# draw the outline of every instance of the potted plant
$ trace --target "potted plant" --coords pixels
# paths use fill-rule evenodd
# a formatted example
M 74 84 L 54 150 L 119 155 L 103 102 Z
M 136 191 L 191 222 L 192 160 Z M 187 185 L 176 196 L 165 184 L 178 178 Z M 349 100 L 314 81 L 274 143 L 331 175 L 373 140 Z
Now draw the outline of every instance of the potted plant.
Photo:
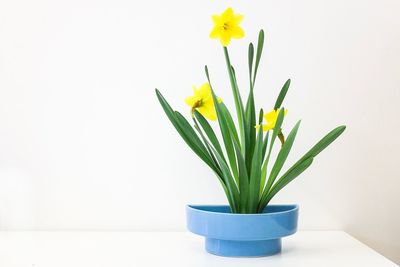
M 184 101 L 190 106 L 192 125 L 180 112 L 174 111 L 160 92 L 156 88 L 156 94 L 161 105 L 169 119 L 188 146 L 209 166 L 219 180 L 226 195 L 229 205 L 188 205 L 186 209 L 187 213 L 187 225 L 189 230 L 206 238 L 206 250 L 211 253 L 224 256 L 265 256 L 281 252 L 281 238 L 297 231 L 298 205 L 267 205 L 278 192 L 310 166 L 317 155 L 343 133 L 345 126 L 340 126 L 334 129 L 325 136 L 291 167 L 281 174 L 282 169 L 294 142 L 300 125 L 299 120 L 286 137 L 282 128 L 287 111 L 282 105 L 290 84 L 290 78 L 283 86 L 271 111 L 264 113 L 263 108 L 256 113 L 254 94 L 254 89 L 264 42 L 264 31 L 260 31 L 256 49 L 251 42 L 248 48 L 249 85 L 247 100 L 243 102 L 238 86 L 235 71 L 231 63 L 227 47 L 232 38 L 241 38 L 245 35 L 239 24 L 244 16 L 235 13 L 229 7 L 220 15 L 213 16 L 214 27 L 210 33 L 210 38 L 219 38 L 222 44 L 236 110 L 237 124 L 222 100 L 216 96 L 216 92 L 212 86 L 207 66 L 205 68 L 207 82 L 198 88 L 194 88 L 194 95 L 189 97 Z M 275 161 L 271 161 L 273 149 L 277 142 L 279 146 Z M 218 126 L 221 137 L 217 138 L 216 126 Z M 217 125 L 213 125 L 208 121 L 218 121 Z

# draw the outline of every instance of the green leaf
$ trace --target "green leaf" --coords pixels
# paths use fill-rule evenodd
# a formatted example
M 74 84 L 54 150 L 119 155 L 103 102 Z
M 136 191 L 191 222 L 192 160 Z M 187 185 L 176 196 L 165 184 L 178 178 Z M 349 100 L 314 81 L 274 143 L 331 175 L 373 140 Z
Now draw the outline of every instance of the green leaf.
M 281 90 L 275 103 L 274 108 L 276 110 L 280 108 L 283 101 L 286 95 L 290 85 L 291 81 L 292 80 L 288 79 L 283 86 Z
M 254 151 L 256 136 L 255 123 L 256 125 L 255 118 L 255 105 L 254 101 L 253 82 L 253 70 L 254 50 L 254 46 L 250 42 L 248 52 L 248 58 L 249 76 L 250 88 L 245 109 L 245 119 L 246 123 L 245 128 L 246 139 L 245 160 L 248 171 L 250 173 L 251 164 L 252 158 Z
M 156 93 L 160 103 L 166 114 L 175 128 L 184 140 L 188 145 L 195 153 L 197 155 L 211 168 L 212 168 L 215 173 L 221 174 L 219 169 L 215 165 L 212 160 L 205 146 L 201 142 L 196 134 L 193 135 L 194 130 L 192 128 L 189 123 L 189 127 L 192 131 L 181 127 L 185 124 L 181 120 L 176 117 L 175 113 L 168 103 L 159 91 L 156 88 Z
M 258 126 L 259 124 L 260 126 L 260 128 L 263 120 L 263 109 L 260 109 L 259 116 Z
M 237 169 L 235 153 L 234 148 L 232 142 L 230 128 L 229 128 L 227 120 L 229 120 L 228 116 L 224 113 L 222 105 L 218 103 L 217 98 L 211 84 L 208 72 L 207 65 L 206 67 L 206 74 L 209 82 L 214 103 L 220 128 L 224 143 L 228 160 L 230 164 L 231 169 L 236 182 L 239 183 L 238 169 Z
M 342 125 L 337 127 L 331 131 L 326 135 L 315 145 L 301 158 L 315 157 L 328 146 L 334 141 L 345 131 L 346 127 L 347 126 Z
M 233 200 L 231 205 L 231 202 L 230 205 L 232 212 L 236 213 L 240 212 L 239 211 L 240 198 L 238 189 L 234 179 L 231 174 L 230 170 L 228 166 L 221 155 L 211 146 L 211 148 L 215 154 L 216 157 L 219 162 L 224 180 L 227 186 L 229 197 Z
M 246 143 L 245 159 L 248 172 L 250 172 L 252 158 L 254 151 L 255 141 L 256 137 L 255 124 L 255 108 L 253 88 L 253 70 L 254 50 L 254 46 L 250 42 L 248 50 L 248 58 L 249 76 L 250 88 L 245 110 L 246 127 L 245 131 L 247 144 Z
M 229 111 L 226 106 L 222 101 L 219 105 L 222 112 L 226 121 L 228 127 L 230 131 L 231 137 L 234 138 L 237 143 L 240 144 L 239 136 L 238 135 L 235 124 Z
M 194 114 L 197 120 L 203 129 L 209 139 L 211 143 L 220 154 L 223 155 L 223 153 L 220 144 L 216 135 L 210 124 L 208 122 L 204 117 L 204 116 L 200 114 L 196 109 L 194 113 Z
M 249 199 L 248 208 L 248 212 L 252 213 L 256 213 L 258 205 L 260 189 L 260 186 L 262 159 L 263 133 L 262 129 L 258 130 L 258 134 L 255 147 L 254 152 L 252 159 L 251 171 L 250 176 Z M 259 115 L 262 117 L 262 110 Z
M 310 165 L 315 156 L 316 156 L 328 146 L 342 134 L 347 126 L 339 126 L 334 129 L 327 134 L 302 157 L 284 174 L 272 188 L 269 193 L 263 195 L 260 208 L 263 209 L 276 193 L 291 181 L 295 178 Z M 293 173 L 297 174 L 295 173 L 299 172 L 297 175 L 293 176 Z M 308 166 L 306 163 L 311 159 Z M 302 167 L 306 166 L 302 171 L 302 169 Z M 285 178 L 287 176 L 290 178 Z M 280 180 L 285 179 L 282 181 Z M 301 170 L 301 172 L 298 171 Z
M 313 158 L 312 157 L 303 160 L 293 168 L 289 169 L 278 181 L 272 188 L 268 195 L 264 195 L 266 196 L 260 201 L 260 205 L 258 209 L 258 212 L 262 212 L 271 199 L 284 187 L 297 177 L 309 167 L 312 163 L 313 162 Z
M 206 148 L 194 130 L 188 121 L 184 118 L 182 114 L 181 114 L 177 111 L 175 111 L 175 114 L 176 120 L 182 131 L 195 143 L 204 151 L 206 151 Z
M 245 160 L 242 155 L 241 152 L 240 146 L 234 139 L 233 142 L 235 147 L 236 155 L 239 168 L 239 182 L 240 204 L 240 213 L 247 213 L 247 207 L 249 192 L 249 181 Z
M 257 73 L 259 64 L 263 49 L 264 41 L 264 32 L 262 29 L 259 33 L 258 40 L 256 56 L 255 68 L 254 72 L 253 81 L 252 83 L 254 87 L 254 85 L 256 78 Z
M 238 140 L 237 133 L 235 137 L 236 130 L 229 112 L 224 104 L 220 103 L 215 105 L 219 107 L 217 109 L 216 107 L 218 119 L 227 155 L 232 172 L 236 182 L 239 183 L 239 178 L 238 169 L 236 163 L 234 148 L 232 139 Z M 213 98 L 215 95 L 213 91 Z
M 248 169 L 248 171 L 250 171 L 251 163 L 255 145 L 256 139 L 256 128 L 255 130 L 256 122 L 255 111 L 254 96 L 253 91 L 251 88 L 249 95 L 246 107 L 246 139 L 247 143 L 245 147 L 246 148 L 245 153 L 246 164 Z
M 269 142 L 269 148 L 266 159 L 265 160 L 262 167 L 262 174 L 261 181 L 264 181 L 263 185 L 265 182 L 267 173 L 267 169 L 269 161 L 273 146 L 275 142 L 277 136 L 281 128 L 283 122 L 284 116 L 284 109 L 281 109 L 278 114 L 277 120 L 275 124 L 271 138 L 271 139 Z
M 291 131 L 288 136 L 285 143 L 284 143 L 279 152 L 276 160 L 269 176 L 264 192 L 267 194 L 271 187 L 275 181 L 275 180 L 282 168 L 286 160 L 294 142 L 298 129 L 300 125 L 300 121 L 297 122 L 297 123 Z
M 215 165 L 203 149 L 199 148 L 196 144 L 198 142 L 193 142 L 186 132 L 181 128 L 175 113 L 160 92 L 156 88 L 156 93 L 161 105 L 165 112 L 167 116 L 178 132 L 184 140 L 195 153 L 213 170 L 221 184 L 227 197 L 229 203 L 232 208 L 236 205 L 234 197 L 232 195 L 234 194 L 228 188 L 226 183 L 231 181 L 225 181 L 226 178 L 223 175 L 222 171 L 218 168 Z
M 254 75 L 252 73 L 253 68 L 254 52 L 254 47 L 252 43 L 249 44 L 248 57 L 249 68 L 250 86 L 250 90 L 246 105 L 245 112 L 245 142 L 246 140 L 245 149 L 245 154 L 246 164 L 249 172 L 250 172 L 253 153 L 254 153 L 256 138 L 256 132 L 255 128 L 256 120 L 255 110 L 254 95 L 253 89 L 262 53 L 264 42 L 264 32 L 262 29 L 259 34 L 258 41 L 256 56 L 256 60 L 255 64 Z
M 192 127 L 186 119 L 179 112 L 175 111 L 175 116 L 178 124 L 180 128 L 185 134 L 191 142 L 195 143 L 201 150 L 205 154 L 206 154 L 208 158 L 211 162 L 214 167 L 219 171 L 220 171 L 218 164 L 215 161 L 211 151 L 210 152 L 200 139 Z
M 196 130 L 197 130 L 201 137 L 212 159 L 212 160 L 217 168 L 220 170 L 221 170 L 218 162 L 215 157 L 213 152 L 211 148 L 208 140 L 203 133 L 203 132 L 194 116 L 193 119 L 193 120 L 195 124 L 194 126 Z
M 267 164 L 264 163 L 262 167 L 261 173 L 260 190 L 260 195 L 261 195 L 265 186 L 267 171 Z M 270 131 L 268 131 L 265 136 L 263 143 L 262 154 L 262 159 L 264 160 L 268 144 L 269 139 L 269 135 Z
M 264 159 L 266 152 L 268 144 L 269 139 L 269 135 L 270 131 L 269 130 L 265 136 L 263 144 L 262 155 L 263 159 Z M 262 126 L 259 127 L 262 128 Z
M 235 212 L 234 211 L 232 207 L 235 207 L 235 201 L 232 196 L 230 192 L 224 182 L 224 179 L 226 178 L 222 178 L 217 174 L 215 173 L 223 188 L 225 194 L 227 198 L 229 205 L 231 208 L 231 212 Z
M 248 62 L 249 74 L 250 86 L 251 90 L 253 88 L 252 81 L 252 72 L 254 56 L 254 47 L 252 43 L 249 44 L 248 53 Z
M 210 154 L 218 167 L 221 171 L 222 175 L 222 181 L 225 181 L 224 186 L 226 182 L 226 188 L 224 188 L 226 194 L 231 208 L 234 213 L 239 212 L 238 201 L 239 203 L 239 198 L 235 182 L 231 175 L 230 171 L 222 152 L 221 153 L 215 149 L 205 137 L 195 119 L 194 118 L 195 125 L 204 141 L 205 144 L 208 149 Z

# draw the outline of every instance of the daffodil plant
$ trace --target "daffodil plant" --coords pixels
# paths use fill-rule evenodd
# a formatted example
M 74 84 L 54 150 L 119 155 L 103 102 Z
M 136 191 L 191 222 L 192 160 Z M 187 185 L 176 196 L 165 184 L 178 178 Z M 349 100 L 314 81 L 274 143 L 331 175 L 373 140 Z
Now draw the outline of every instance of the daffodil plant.
M 194 87 L 194 96 L 187 97 L 185 101 L 190 107 L 190 112 L 193 125 L 178 111 L 174 111 L 160 92 L 156 89 L 157 96 L 166 114 L 175 128 L 188 145 L 213 171 L 221 183 L 233 213 L 261 213 L 276 194 L 311 165 L 315 157 L 344 132 L 346 126 L 339 126 L 327 134 L 296 162 L 281 175 L 281 171 L 292 147 L 300 125 L 299 120 L 285 138 L 282 128 L 287 110 L 281 107 L 290 85 L 290 78 L 283 86 L 275 102 L 273 109 L 265 114 L 261 108 L 257 116 L 255 111 L 254 88 L 264 43 L 264 31 L 260 31 L 256 49 L 251 42 L 248 49 L 249 87 L 246 103 L 242 101 L 235 72 L 231 63 L 227 47 L 233 37 L 237 39 L 244 37 L 244 31 L 240 26 L 243 16 L 235 13 L 229 8 L 220 15 L 212 16 L 214 26 L 210 34 L 210 38 L 218 38 L 222 45 L 233 95 L 236 111 L 237 122 L 235 122 L 229 110 L 221 99 L 217 97 L 211 83 L 207 65 L 204 70 L 208 81 L 198 88 Z M 274 146 L 276 142 L 280 143 L 274 162 L 270 163 Z M 220 139 L 214 129 L 218 125 L 213 125 L 208 121 L 218 121 Z

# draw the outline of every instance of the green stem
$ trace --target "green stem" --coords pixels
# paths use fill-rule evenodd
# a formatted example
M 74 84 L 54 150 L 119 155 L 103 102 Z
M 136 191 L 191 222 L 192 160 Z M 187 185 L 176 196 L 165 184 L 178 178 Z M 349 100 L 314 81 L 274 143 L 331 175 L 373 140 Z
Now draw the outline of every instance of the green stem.
M 223 47 L 224 49 L 224 53 L 228 71 L 229 76 L 233 94 L 238 120 L 241 139 L 241 143 L 242 153 L 244 156 L 245 148 L 245 142 L 244 121 L 243 106 L 242 102 L 235 78 L 232 70 L 232 66 L 230 60 L 228 52 L 227 47 Z

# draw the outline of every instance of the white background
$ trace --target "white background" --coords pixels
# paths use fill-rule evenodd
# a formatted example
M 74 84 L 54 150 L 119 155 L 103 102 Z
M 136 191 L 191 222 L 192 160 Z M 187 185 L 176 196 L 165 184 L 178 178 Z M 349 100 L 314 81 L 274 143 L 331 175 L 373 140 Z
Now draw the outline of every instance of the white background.
M 221 45 L 207 37 L 212 26 L 210 14 L 221 13 L 228 5 L 246 16 L 242 24 L 247 36 L 229 47 L 243 94 L 247 94 L 247 43 L 256 40 L 260 27 L 266 31 L 266 43 L 256 88 L 256 97 L 258 108 L 271 109 L 280 88 L 288 77 L 292 79 L 292 85 L 284 104 L 289 110 L 284 130 L 288 131 L 299 118 L 302 124 L 289 162 L 293 162 L 329 130 L 340 124 L 349 126 L 343 136 L 317 158 L 311 168 L 277 196 L 274 203 L 299 203 L 301 207 L 300 225 L 302 229 L 343 229 L 399 263 L 399 183 L 400 77 L 400 2 L 396 0 L 355 1 L 161 1 L 104 1 L 85 0 L 55 1 L 1 0 L 0 5 L 0 229 L 159 230 L 184 230 L 184 205 L 188 203 L 226 203 L 223 193 L 211 171 L 187 148 L 165 116 L 154 94 L 154 88 L 158 87 L 176 109 L 188 115 L 189 110 L 182 100 L 192 93 L 191 85 L 201 85 L 205 80 L 203 65 L 208 64 L 218 95 L 233 108 L 230 90 Z

